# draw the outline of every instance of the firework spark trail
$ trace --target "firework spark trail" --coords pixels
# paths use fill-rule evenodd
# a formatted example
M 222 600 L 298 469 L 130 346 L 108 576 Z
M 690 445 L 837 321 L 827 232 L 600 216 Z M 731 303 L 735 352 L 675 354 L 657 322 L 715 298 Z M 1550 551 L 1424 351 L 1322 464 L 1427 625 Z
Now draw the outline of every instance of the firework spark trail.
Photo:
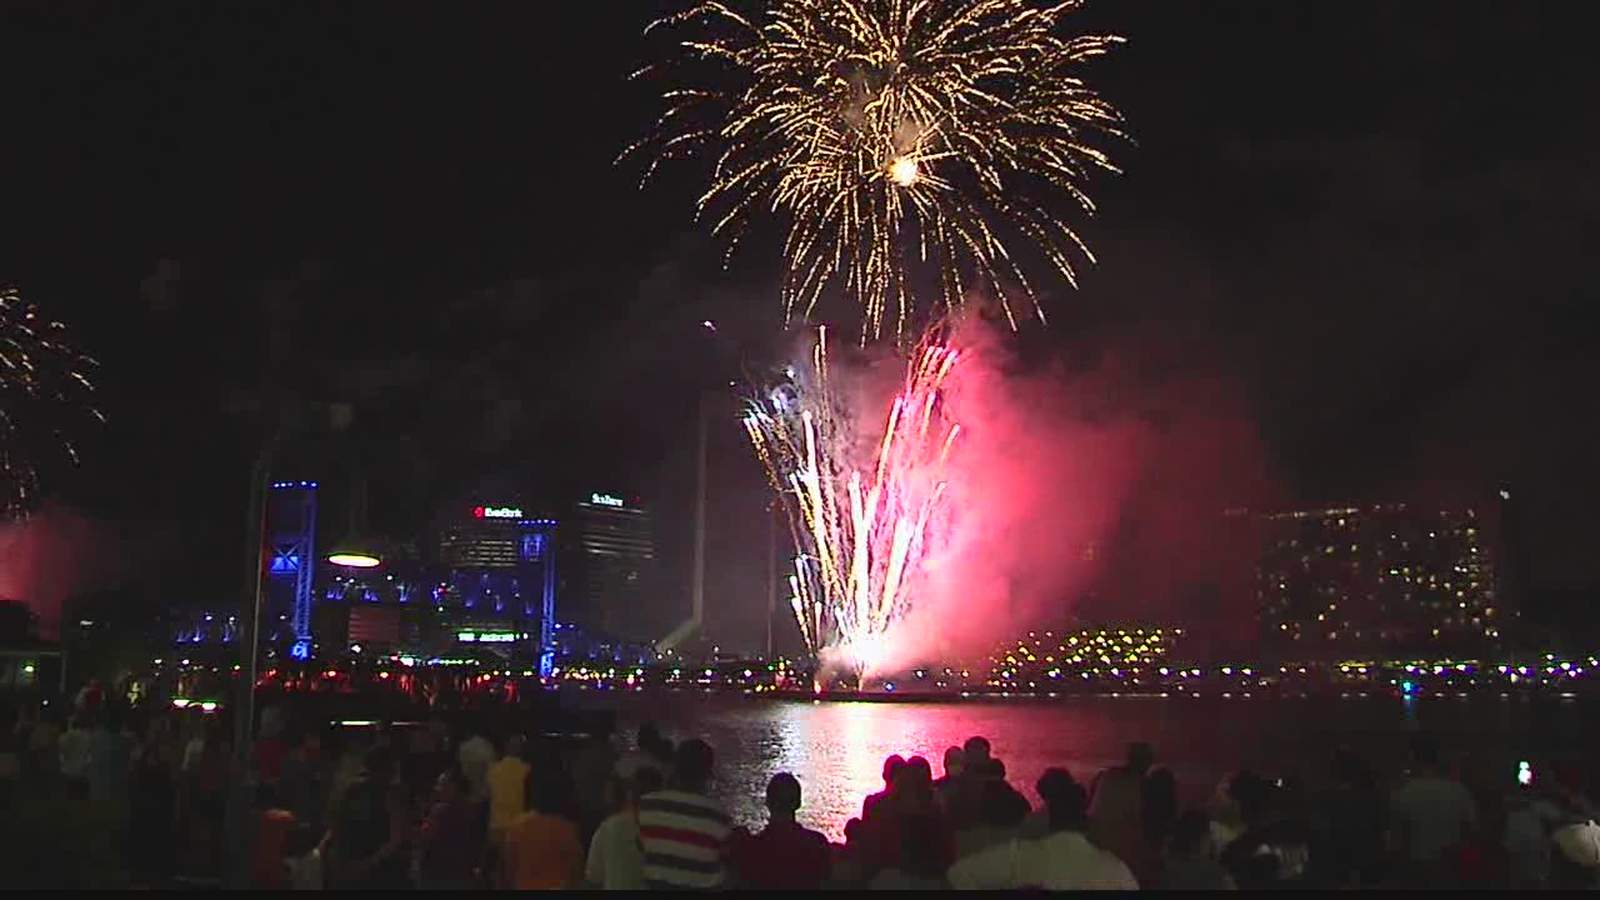
M 73 348 L 66 339 L 64 324 L 43 318 L 36 306 L 25 301 L 15 287 L 0 286 L 0 520 L 25 515 L 38 500 L 39 478 L 37 466 L 43 457 L 61 452 L 73 463 L 78 462 L 77 450 L 71 438 L 73 420 L 85 415 L 103 423 L 104 417 L 91 403 L 93 387 L 86 373 L 96 363 Z
M 697 202 L 697 217 L 709 219 L 732 253 L 752 222 L 771 212 L 786 218 L 784 300 L 787 315 L 808 315 L 831 286 L 863 306 L 862 340 L 881 335 L 892 304 L 895 334 L 906 333 L 916 270 L 926 265 L 947 309 L 961 305 L 970 289 L 983 287 L 999 301 L 1014 328 L 1018 300 L 1043 319 L 1037 291 L 1024 270 L 1036 258 L 1075 286 L 1075 258 L 1095 260 L 1071 223 L 1045 205 L 1046 197 L 1092 215 L 1095 206 L 1084 188 L 1092 173 L 1118 171 L 1098 144 L 1127 139 L 1119 112 L 1078 76 L 1082 64 L 1108 52 L 1123 39 L 1106 35 L 1062 36 L 1062 23 L 1082 0 L 1041 4 L 1034 0 L 772 0 L 746 16 L 731 2 L 707 1 L 651 24 L 646 30 L 681 29 L 679 64 L 707 64 L 707 71 L 684 76 L 694 85 L 664 92 L 665 110 L 645 138 L 623 151 L 651 153 L 642 181 L 667 160 L 706 152 L 714 157 L 709 185 Z
M 923 557 L 943 526 L 944 470 L 960 428 L 946 419 L 939 395 L 959 353 L 945 344 L 937 328 L 924 337 L 906 365 L 906 375 L 882 426 L 882 434 L 865 459 L 856 458 L 856 422 L 829 383 L 825 328 L 819 330 L 810 365 L 751 401 L 743 423 L 774 488 L 783 496 L 799 555 L 790 579 L 792 609 L 809 651 L 815 654 L 841 651 L 859 676 L 868 673 L 893 639 L 893 628 L 909 608 Z

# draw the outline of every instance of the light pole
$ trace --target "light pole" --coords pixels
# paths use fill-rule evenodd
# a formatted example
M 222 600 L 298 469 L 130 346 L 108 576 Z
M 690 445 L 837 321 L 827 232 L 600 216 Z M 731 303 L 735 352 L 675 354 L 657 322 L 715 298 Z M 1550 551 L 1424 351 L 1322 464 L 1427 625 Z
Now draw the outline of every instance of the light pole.
M 768 504 L 768 551 L 767 564 L 768 572 L 766 624 L 766 638 L 765 642 L 766 658 L 770 663 L 773 657 L 773 627 L 778 589 L 777 580 L 777 519 L 779 508 L 777 502 Z
M 223 883 L 239 887 L 248 886 L 249 857 L 246 847 L 250 830 L 248 820 L 251 803 L 248 778 L 253 730 L 258 657 L 257 648 L 264 576 L 267 526 L 267 481 L 278 436 L 275 429 L 271 438 L 263 444 L 252 464 L 246 527 L 247 540 L 254 541 L 255 546 L 246 550 L 249 573 L 241 601 L 240 632 L 235 636 L 239 643 L 241 675 L 235 706 L 233 776 L 229 779 L 224 827 L 227 838 L 224 853 Z
M 276 439 L 261 448 L 252 466 L 247 518 L 247 534 L 255 546 L 246 553 L 249 574 L 243 599 L 249 606 L 241 611 L 241 629 L 236 638 L 239 643 L 242 677 L 240 683 L 234 734 L 236 758 L 242 773 L 248 766 L 253 725 L 258 662 L 258 640 L 262 602 L 267 535 L 267 480 Z
M 255 544 L 246 553 L 249 572 L 241 602 L 239 642 L 241 678 L 238 688 L 234 729 L 234 768 L 227 814 L 228 850 L 237 854 L 225 872 L 237 886 L 248 883 L 247 837 L 249 833 L 248 815 L 251 805 L 249 774 L 256 708 L 255 688 L 259 677 L 259 639 L 265 587 L 269 536 L 268 496 L 270 478 L 278 450 L 289 429 L 279 414 L 252 464 L 246 529 L 247 539 Z M 337 565 L 365 568 L 380 564 L 376 552 L 352 534 L 336 547 L 330 561 Z M 302 558 L 298 565 L 315 567 L 316 561 L 311 558 Z M 354 508 L 353 516 L 364 517 L 364 511 Z M 357 506 L 364 505 L 364 496 L 357 499 Z

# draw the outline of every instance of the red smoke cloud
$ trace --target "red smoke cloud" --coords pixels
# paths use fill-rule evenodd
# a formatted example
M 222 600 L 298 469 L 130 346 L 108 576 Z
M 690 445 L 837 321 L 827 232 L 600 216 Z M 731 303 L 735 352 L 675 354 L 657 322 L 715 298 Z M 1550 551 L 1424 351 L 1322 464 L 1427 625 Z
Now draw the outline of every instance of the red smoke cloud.
M 58 636 L 63 605 L 75 594 L 101 584 L 107 573 L 107 539 L 103 529 L 77 513 L 60 507 L 47 506 L 28 519 L 0 525 L 0 599 L 22 602 L 38 616 L 41 635 L 48 638 Z
M 1072 372 L 1061 359 L 1034 371 L 1017 372 L 1013 337 L 973 319 L 959 325 L 954 342 L 965 354 L 946 387 L 947 407 L 964 432 L 950 464 L 948 497 L 951 519 L 943 547 L 926 560 L 913 609 L 890 642 L 897 651 L 888 665 L 969 658 L 1034 627 L 1057 627 L 1080 615 L 1084 620 L 1225 625 L 1212 635 L 1232 640 L 1252 631 L 1249 570 L 1252 550 L 1247 532 L 1230 528 L 1225 509 L 1264 502 L 1273 494 L 1259 435 L 1242 394 L 1230 379 L 1208 375 L 1152 376 L 1138 352 L 1106 354 L 1090 372 Z

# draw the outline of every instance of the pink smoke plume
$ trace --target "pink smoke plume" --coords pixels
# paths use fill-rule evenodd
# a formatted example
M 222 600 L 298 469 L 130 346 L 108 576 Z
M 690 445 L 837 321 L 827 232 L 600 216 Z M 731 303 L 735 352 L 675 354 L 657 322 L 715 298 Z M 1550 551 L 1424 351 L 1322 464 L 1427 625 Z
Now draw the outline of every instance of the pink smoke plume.
M 105 530 L 77 512 L 61 507 L 48 505 L 29 518 L 0 525 L 0 599 L 21 602 L 30 608 L 38 618 L 40 636 L 53 639 L 58 635 L 64 604 L 78 592 L 99 586 L 107 575 Z
M 1272 490 L 1257 429 L 1240 391 L 1230 379 L 1213 375 L 1148 377 L 1135 354 L 1104 354 L 1089 372 L 1071 372 L 1061 359 L 1037 371 L 1015 372 L 1014 337 L 973 318 L 957 325 L 952 343 L 964 353 L 946 388 L 947 408 L 962 427 L 961 442 L 948 467 L 950 520 L 941 547 L 925 560 L 915 604 L 893 633 L 885 668 L 976 657 L 1034 627 L 1059 627 L 1073 620 L 1215 624 L 1219 639 L 1235 639 L 1250 631 L 1249 534 L 1229 528 L 1226 509 L 1261 502 Z

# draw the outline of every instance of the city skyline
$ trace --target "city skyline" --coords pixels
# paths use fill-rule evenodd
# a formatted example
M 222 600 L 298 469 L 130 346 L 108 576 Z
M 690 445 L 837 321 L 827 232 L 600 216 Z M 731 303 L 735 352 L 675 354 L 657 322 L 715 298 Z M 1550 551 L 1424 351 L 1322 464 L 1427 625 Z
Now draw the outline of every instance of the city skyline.
M 351 427 L 373 446 L 310 433 L 286 454 L 279 475 L 336 481 L 356 469 L 371 481 L 372 521 L 405 533 L 485 477 L 547 481 L 568 493 L 623 479 L 661 511 L 663 577 L 687 594 L 686 525 L 698 391 L 738 376 L 736 361 L 704 339 L 702 319 L 772 357 L 776 317 L 776 268 L 749 252 L 723 273 L 716 247 L 683 213 L 693 179 L 668 177 L 645 193 L 609 162 L 635 131 L 651 98 L 622 79 L 648 52 L 638 30 L 668 3 L 615 12 L 480 7 L 440 29 L 415 7 L 351 7 L 322 14 L 261 5 L 179 12 L 131 6 L 103 24 L 79 9 L 18 3 L 4 55 L 16 85 L 42 80 L 84 100 L 78 113 L 36 97 L 15 104 L 17 187 L 0 252 L 0 275 L 63 316 L 93 357 L 109 425 L 82 445 L 82 467 L 48 472 L 53 509 L 117 538 L 102 583 L 125 584 L 192 561 L 220 585 L 238 582 L 246 478 L 262 386 L 355 409 Z M 1591 123 L 1567 115 L 1592 78 L 1550 45 L 1576 39 L 1558 9 L 1305 7 L 1243 2 L 1204 9 L 1144 3 L 1090 5 L 1084 17 L 1131 40 L 1095 74 L 1139 134 L 1124 176 L 1101 187 L 1102 216 L 1086 225 L 1101 260 L 1079 290 L 1050 297 L 1051 326 L 1019 334 L 1018 366 L 1098 376 L 1101 395 L 1183 408 L 1195 383 L 1225 384 L 1198 412 L 1241 408 L 1263 447 L 1261 474 L 1284 503 L 1384 501 L 1419 486 L 1508 486 L 1526 505 L 1535 588 L 1593 588 L 1596 476 L 1584 456 L 1596 426 L 1565 398 L 1594 377 L 1579 236 L 1593 223 Z M 715 595 L 761 594 L 765 542 L 740 539 L 762 506 L 760 474 L 734 433 L 718 437 L 729 535 L 712 538 L 733 570 Z M 1184 446 L 1144 473 L 1150 483 L 1172 482 Z M 565 39 L 532 51 L 516 35 L 551 31 Z M 288 53 L 270 39 L 275 29 L 312 36 Z M 417 73 L 403 61 L 424 47 L 439 64 Z M 751 630 L 760 616 L 728 609 L 729 628 Z M 1123 564 L 1134 570 L 1161 548 L 1142 545 Z M 274 330 L 291 338 L 275 358 L 266 351 Z M 570 90 L 568 72 L 582 72 L 591 95 Z M 1481 129 L 1477 108 L 1496 109 L 1497 127 Z M 1153 519 L 1165 509 L 1152 501 L 1129 515 Z M 139 77 L 110 78 L 110 62 Z

